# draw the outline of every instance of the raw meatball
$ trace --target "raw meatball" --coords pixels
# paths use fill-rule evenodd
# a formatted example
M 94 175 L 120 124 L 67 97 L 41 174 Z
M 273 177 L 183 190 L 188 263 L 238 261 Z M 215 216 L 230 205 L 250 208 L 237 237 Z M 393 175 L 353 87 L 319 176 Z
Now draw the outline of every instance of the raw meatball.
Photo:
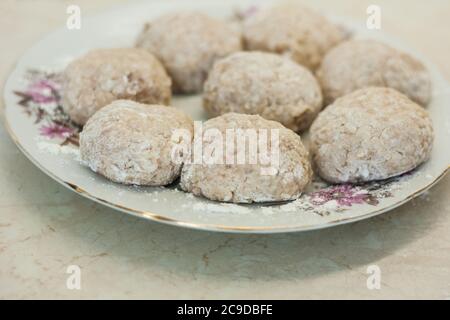
M 204 107 L 211 115 L 215 116 L 230 112 L 253 114 L 258 114 L 267 119 L 278 121 L 288 128 L 298 132 L 302 131 L 308 128 L 322 107 L 322 97 L 321 90 L 317 81 L 310 71 L 287 58 L 274 54 L 258 52 L 239 52 L 217 62 L 214 66 L 205 84 L 204 95 Z
M 171 97 L 171 81 L 160 62 L 151 54 L 144 50 L 132 48 L 116 48 L 114 49 L 101 49 L 92 51 L 69 64 L 64 73 L 63 107 L 74 122 L 83 125 L 96 111 L 117 99 L 127 99 L 150 104 L 169 104 Z
M 127 100 L 117 100 L 97 112 L 94 116 L 89 119 L 80 135 L 80 151 L 82 160 L 86 162 L 92 170 L 115 182 L 127 184 L 159 186 L 169 184 L 179 177 L 181 164 L 173 160 L 172 152 L 177 145 L 185 143 L 190 145 L 191 141 L 173 140 L 173 130 L 177 129 L 188 130 L 192 137 L 193 122 L 187 115 L 172 107 L 157 105 L 146 105 Z
M 166 14 L 146 24 L 137 41 L 137 46 L 147 49 L 158 57 L 166 67 L 174 83 L 173 90 L 178 93 L 196 93 L 201 92 L 206 77 L 215 60 L 237 51 L 241 50 L 241 35 L 237 30 L 224 22 L 198 12 L 179 12 Z
M 248 115 L 233 113 L 229 113 L 209 120 L 203 124 L 203 159 L 210 159 L 208 155 L 214 159 L 209 161 L 185 163 L 183 167 L 180 184 L 182 189 L 199 196 L 203 196 L 210 199 L 228 202 L 243 203 L 292 200 L 298 198 L 311 179 L 312 173 L 308 157 L 308 153 L 297 134 L 276 122 L 267 120 L 257 115 Z M 230 138 L 226 143 L 227 130 L 234 132 L 234 138 Z M 217 132 L 221 134 L 223 149 L 217 142 Z M 193 150 L 196 150 L 198 141 L 194 140 Z M 250 129 L 256 136 L 251 139 L 252 134 L 245 129 Z M 264 156 L 268 156 L 273 161 L 264 160 Z M 278 135 L 278 140 L 274 138 Z
M 331 103 L 337 98 L 346 94 L 362 88 L 371 86 L 390 87 L 395 89 L 401 92 L 420 105 L 424 106 L 429 103 L 431 92 L 431 87 L 429 74 L 423 64 L 414 58 L 391 47 L 382 43 L 371 40 L 353 40 L 341 44 L 330 51 L 325 57 L 317 73 L 322 86 L 326 102 Z
M 428 159 L 432 150 L 433 134 L 432 122 L 426 111 L 421 107 L 402 94 L 393 89 L 372 87 L 359 90 L 338 99 L 331 105 L 321 112 L 311 127 L 311 151 L 320 176 L 328 181 L 337 183 L 360 182 L 383 179 L 398 175 L 411 170 Z
M 343 30 L 334 25 L 321 15 L 310 9 L 294 3 L 287 3 L 263 9 L 245 20 L 243 26 L 243 33 L 245 45 L 248 50 L 259 50 L 277 53 L 288 56 L 297 62 L 313 70 L 317 68 L 326 52 L 345 38 L 345 34 Z

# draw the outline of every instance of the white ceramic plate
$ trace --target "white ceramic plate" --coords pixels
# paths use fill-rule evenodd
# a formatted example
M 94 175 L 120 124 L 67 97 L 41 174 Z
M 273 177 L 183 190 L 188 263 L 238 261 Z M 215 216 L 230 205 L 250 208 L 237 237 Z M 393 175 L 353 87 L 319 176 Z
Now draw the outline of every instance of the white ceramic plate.
M 357 186 L 348 185 L 328 186 L 320 182 L 313 183 L 308 191 L 297 201 L 280 205 L 244 205 L 222 204 L 195 197 L 178 190 L 175 185 L 169 188 L 130 187 L 112 183 L 97 175 L 82 165 L 78 159 L 77 138 L 77 129 L 70 126 L 58 105 L 58 74 L 70 60 L 94 48 L 132 46 L 135 38 L 145 21 L 165 12 L 174 10 L 197 9 L 218 17 L 231 17 L 237 8 L 244 10 L 252 5 L 249 1 L 229 0 L 222 4 L 205 1 L 148 1 L 114 9 L 94 17 L 82 19 L 82 28 L 78 30 L 61 29 L 50 34 L 30 49 L 20 60 L 8 80 L 4 90 L 6 124 L 11 136 L 25 155 L 43 171 L 55 180 L 74 191 L 93 200 L 116 209 L 147 219 L 185 227 L 218 231 L 260 233 L 299 231 L 323 228 L 368 218 L 397 207 L 429 188 L 445 175 L 449 167 L 450 159 L 449 141 L 450 137 L 450 87 L 433 65 L 426 63 L 432 75 L 434 92 L 432 103 L 428 108 L 433 120 L 436 137 L 432 157 L 428 162 L 412 172 L 394 179 Z M 195 119 L 204 119 L 200 96 L 174 97 L 174 105 L 188 112 Z M 399 47 L 399 43 L 377 32 L 366 30 L 364 26 L 352 25 L 343 19 L 331 18 L 351 29 L 355 37 L 376 38 Z M 412 51 L 400 46 L 405 51 Z

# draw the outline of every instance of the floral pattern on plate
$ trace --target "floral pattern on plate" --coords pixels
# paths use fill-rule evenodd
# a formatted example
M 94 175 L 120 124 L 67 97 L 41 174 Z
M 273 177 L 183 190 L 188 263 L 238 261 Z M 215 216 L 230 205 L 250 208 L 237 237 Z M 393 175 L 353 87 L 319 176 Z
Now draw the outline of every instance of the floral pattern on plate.
M 61 99 L 62 79 L 61 74 L 36 70 L 30 70 L 24 77 L 26 85 L 24 90 L 13 92 L 21 99 L 17 102 L 23 108 L 25 113 L 34 119 L 35 124 L 39 125 L 39 134 L 44 137 L 51 139 L 59 139 L 61 145 L 65 145 L 70 144 L 78 146 L 79 133 L 82 129 L 70 120 L 70 118 L 64 111 L 61 104 Z

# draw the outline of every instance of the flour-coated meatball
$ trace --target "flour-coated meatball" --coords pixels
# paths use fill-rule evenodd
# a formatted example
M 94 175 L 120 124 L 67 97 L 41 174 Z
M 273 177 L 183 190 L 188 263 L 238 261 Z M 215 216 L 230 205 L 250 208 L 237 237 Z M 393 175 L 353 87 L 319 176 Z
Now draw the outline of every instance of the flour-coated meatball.
M 284 55 L 303 65 L 312 70 L 317 68 L 326 52 L 344 39 L 346 35 L 344 31 L 313 10 L 295 3 L 289 2 L 269 7 L 263 8 L 245 20 L 243 24 L 243 34 L 245 46 L 249 50 L 256 50 L 267 51 Z
M 429 158 L 433 142 L 433 130 L 432 123 L 427 111 L 394 89 L 372 87 L 359 90 L 339 98 L 331 105 L 321 112 L 311 127 L 311 150 L 319 175 L 330 182 L 341 183 L 353 183 L 384 179 L 404 173 L 415 168 Z
M 202 154 L 204 160 L 200 163 L 193 161 L 184 164 L 180 182 L 182 189 L 198 196 L 203 196 L 210 199 L 228 202 L 241 203 L 293 200 L 299 197 L 311 179 L 312 173 L 307 151 L 303 145 L 300 136 L 276 122 L 267 120 L 257 115 L 249 115 L 233 113 L 229 113 L 206 121 L 203 125 Z M 192 150 L 196 149 L 196 140 Z M 230 132 L 235 132 L 233 137 Z
M 151 54 L 144 50 L 132 48 L 116 48 L 112 49 L 96 49 L 70 63 L 63 73 L 64 78 L 62 103 L 64 109 L 75 123 L 82 125 L 99 109 L 118 99 L 127 99 L 148 104 L 169 104 L 171 97 L 171 81 L 160 62 Z
M 178 93 L 196 93 L 201 92 L 204 82 L 211 67 L 216 60 L 234 52 L 241 50 L 241 34 L 237 29 L 223 21 L 199 12 L 177 12 L 163 15 L 146 24 L 139 36 L 136 45 L 153 53 L 160 59 L 168 71 L 173 81 L 173 90 Z
M 215 116 L 230 112 L 260 115 L 264 118 L 277 121 L 296 132 L 300 132 L 308 128 L 322 107 L 322 96 L 320 87 L 316 79 L 309 70 L 287 58 L 275 54 L 259 52 L 240 52 L 216 62 L 207 79 L 203 95 L 204 107 L 210 115 Z
M 179 177 L 182 164 L 173 157 L 173 150 L 184 144 L 190 144 L 191 140 L 173 139 L 175 130 L 186 130 L 192 134 L 193 128 L 192 120 L 186 115 L 175 108 L 166 106 L 141 104 L 127 100 L 117 100 L 101 109 L 89 119 L 80 135 L 80 151 L 82 160 L 86 162 L 92 170 L 115 182 L 126 184 L 160 186 L 169 184 Z
M 420 105 L 425 106 L 429 103 L 431 96 L 431 83 L 429 74 L 425 67 L 421 62 L 409 55 L 380 42 L 372 40 L 352 40 L 341 44 L 332 49 L 325 57 L 317 73 L 319 80 L 321 83 L 326 102 L 330 103 L 339 97 L 361 88 L 373 86 L 388 87 L 393 88 L 401 92 Z

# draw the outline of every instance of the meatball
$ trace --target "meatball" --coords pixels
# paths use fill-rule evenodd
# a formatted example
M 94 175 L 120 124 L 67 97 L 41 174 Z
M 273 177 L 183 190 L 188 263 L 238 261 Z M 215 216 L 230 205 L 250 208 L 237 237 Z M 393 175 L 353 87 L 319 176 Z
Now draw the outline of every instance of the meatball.
M 321 90 L 317 81 L 310 71 L 289 59 L 271 53 L 253 52 L 238 52 L 217 62 L 210 73 L 205 85 L 203 100 L 205 108 L 210 115 L 215 116 L 230 112 L 260 115 L 266 119 L 278 121 L 288 128 L 300 132 L 308 128 L 322 107 L 322 97 Z
M 311 179 L 312 172 L 308 157 L 308 153 L 298 135 L 277 122 L 267 120 L 257 115 L 249 115 L 233 113 L 229 113 L 206 121 L 203 126 L 202 147 L 202 159 L 201 163 L 194 161 L 186 162 L 183 167 L 180 182 L 181 188 L 196 195 L 215 200 L 238 203 L 244 203 L 293 200 L 299 197 Z M 198 149 L 195 140 L 192 150 Z
M 241 50 L 241 36 L 238 30 L 225 22 L 198 12 L 180 12 L 166 14 L 145 25 L 137 40 L 137 47 L 144 48 L 158 57 L 167 69 L 173 81 L 173 90 L 177 93 L 196 93 L 201 92 L 206 77 L 215 60 L 226 56 L 231 53 Z
M 63 108 L 74 122 L 83 125 L 99 109 L 118 99 L 127 99 L 149 104 L 169 104 L 171 97 L 171 81 L 160 62 L 151 54 L 144 50 L 131 48 L 117 48 L 115 49 L 100 49 L 92 51 L 70 63 L 63 73 L 63 93 L 62 100 Z
M 172 107 L 157 105 L 146 105 L 127 100 L 117 100 L 101 109 L 89 119 L 80 135 L 80 151 L 82 160 L 86 162 L 92 170 L 115 182 L 126 184 L 160 186 L 169 184 L 179 177 L 182 164 L 174 158 L 173 152 L 179 145 L 186 144 L 190 145 L 191 140 L 183 141 L 181 137 L 173 140 L 173 130 L 186 130 L 192 137 L 193 122 L 187 115 Z
M 321 15 L 310 9 L 294 3 L 286 3 L 262 9 L 243 21 L 243 34 L 245 46 L 249 50 L 254 50 L 267 51 L 284 55 L 312 70 L 317 68 L 326 52 L 344 39 L 346 35 L 344 31 L 329 21 Z
M 356 183 L 384 179 L 404 173 L 415 168 L 429 158 L 433 142 L 433 131 L 431 119 L 426 111 L 407 97 L 394 89 L 373 87 L 358 90 L 338 99 L 331 105 L 321 112 L 311 127 L 311 150 L 319 175 L 326 180 L 336 183 Z
M 409 55 L 399 51 L 385 44 L 371 40 L 352 40 L 341 44 L 331 50 L 325 57 L 317 73 L 320 82 L 322 86 L 326 102 L 330 103 L 339 97 L 359 89 L 372 86 L 387 87 L 393 88 L 401 92 L 420 105 L 425 106 L 429 103 L 431 95 L 431 88 L 430 77 L 427 70 L 422 63 Z

